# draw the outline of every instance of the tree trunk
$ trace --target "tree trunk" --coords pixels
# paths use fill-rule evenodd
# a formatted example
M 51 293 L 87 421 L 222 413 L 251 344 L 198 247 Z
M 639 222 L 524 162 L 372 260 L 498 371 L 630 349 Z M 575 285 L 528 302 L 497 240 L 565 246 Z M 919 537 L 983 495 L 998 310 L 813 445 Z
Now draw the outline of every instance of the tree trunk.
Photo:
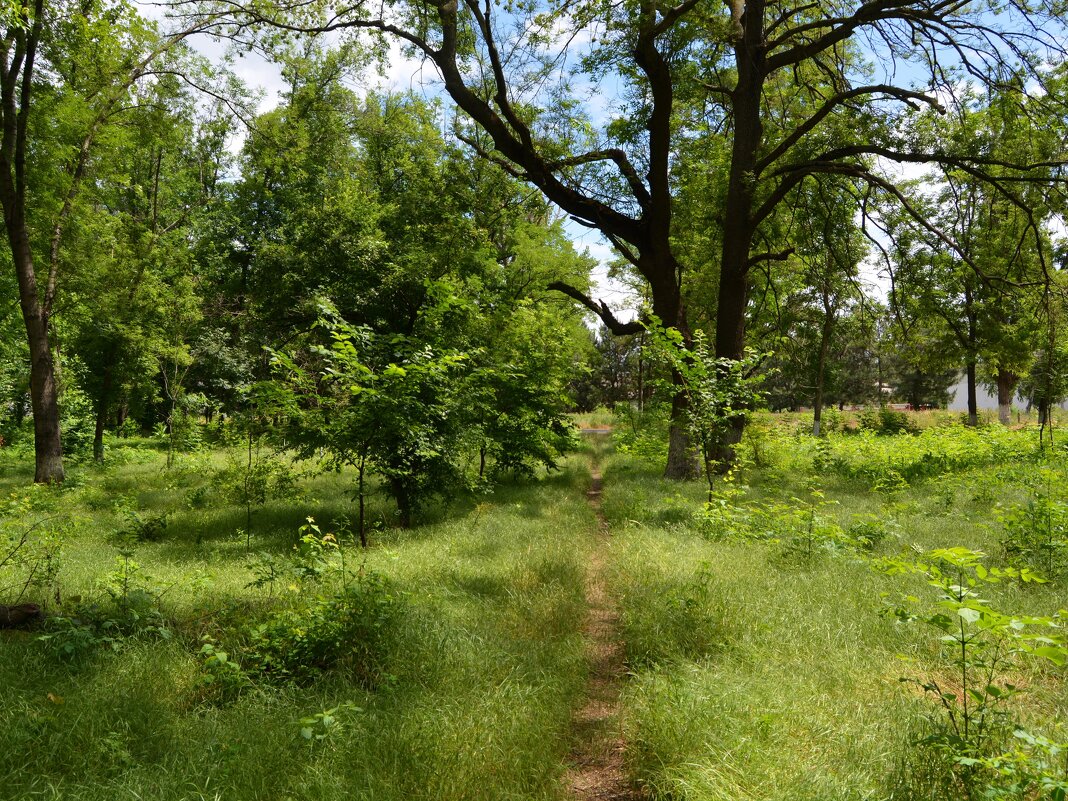
M 109 409 L 113 375 L 112 366 L 110 360 L 105 367 L 102 382 L 101 393 L 97 403 L 96 418 L 93 446 L 94 460 L 98 463 L 104 463 L 104 455 L 103 436 Z
M 1019 379 L 1015 373 L 999 366 L 996 379 L 998 396 L 998 408 L 999 422 L 1006 426 L 1011 425 L 1011 405 L 1016 386 Z
M 700 473 L 699 456 L 689 433 L 687 420 L 688 400 L 684 392 L 678 391 L 672 399 L 671 420 L 669 432 L 669 445 L 667 462 L 664 477 L 677 480 L 687 480 L 697 478 Z M 676 372 L 674 382 L 676 386 L 680 386 L 681 378 Z
M 978 425 L 977 391 L 976 390 L 976 365 L 974 360 L 970 360 L 967 366 L 967 392 L 968 414 L 967 425 L 974 427 Z
M 63 454 L 61 440 L 60 420 L 54 366 L 48 335 L 48 319 L 39 297 L 26 226 L 11 220 L 8 207 L 5 201 L 5 216 L 8 220 L 8 232 L 19 284 L 20 301 L 30 352 L 30 392 L 35 442 L 35 483 L 58 483 L 64 480 Z
M 821 421 L 823 402 L 826 365 L 832 331 L 835 319 L 835 313 L 828 288 L 824 285 L 822 292 L 824 311 L 824 319 L 821 328 L 821 336 L 817 368 L 816 384 L 813 401 L 813 436 L 819 436 L 821 432 Z
M 361 457 L 358 466 L 358 534 L 362 548 L 368 548 L 368 543 L 366 529 L 365 483 L 366 461 L 366 457 Z
M 408 529 L 412 527 L 413 519 L 414 504 L 409 488 L 402 479 L 392 478 L 391 483 L 392 492 L 398 511 L 398 521 L 401 528 Z
M 44 1 L 35 0 L 31 28 L 6 38 L 0 65 L 2 69 L 0 116 L 0 202 L 19 287 L 20 305 L 26 330 L 30 354 L 30 391 L 35 440 L 35 483 L 58 483 L 64 480 L 63 457 L 55 369 L 49 339 L 49 296 L 43 302 L 39 293 L 30 243 L 26 211 L 28 125 L 36 50 L 44 25 Z
M 717 357 L 737 360 L 743 358 L 745 342 L 745 318 L 748 296 L 748 278 L 754 226 L 752 222 L 757 154 L 763 139 L 761 116 L 761 91 L 764 79 L 763 4 L 755 4 L 752 9 L 746 6 L 745 15 L 754 14 L 744 26 L 734 43 L 739 78 L 732 96 L 735 129 L 724 211 L 725 221 L 722 244 L 715 347 Z M 715 448 L 716 461 L 724 471 L 733 464 L 736 446 L 744 433 L 745 418 L 735 418 Z

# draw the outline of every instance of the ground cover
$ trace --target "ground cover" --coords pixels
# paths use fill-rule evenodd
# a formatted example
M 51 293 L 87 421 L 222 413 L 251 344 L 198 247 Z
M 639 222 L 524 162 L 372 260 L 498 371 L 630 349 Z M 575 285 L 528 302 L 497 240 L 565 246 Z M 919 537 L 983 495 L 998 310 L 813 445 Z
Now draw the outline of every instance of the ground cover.
M 1004 661 L 983 644 L 990 630 L 966 630 L 976 650 L 967 673 L 978 699 L 964 686 L 958 652 L 941 640 L 955 632 L 907 622 L 901 605 L 937 607 L 939 594 L 925 573 L 887 568 L 891 564 L 935 564 L 933 549 L 965 548 L 983 552 L 982 566 L 1019 564 L 1020 550 L 1007 541 L 1006 518 L 1051 533 L 1028 510 L 1045 501 L 1056 518 L 1066 501 L 1063 452 L 1038 455 L 1036 432 L 934 426 L 913 434 L 882 436 L 870 431 L 811 438 L 787 417 L 763 421 L 741 448 L 744 468 L 721 482 L 714 502 L 703 508 L 705 487 L 697 484 L 666 487 L 640 451 L 610 456 L 605 467 L 604 512 L 613 531 L 614 580 L 633 677 L 625 694 L 624 711 L 633 772 L 655 797 L 699 799 L 848 799 L 1059 798 L 1068 776 L 1062 750 L 1025 747 L 1016 730 L 1064 742 L 1068 705 L 1063 668 L 1043 657 L 1003 653 Z M 980 582 L 976 590 L 989 607 L 1023 617 L 1053 615 L 1068 602 L 1062 580 Z M 969 742 L 950 741 L 947 704 L 961 717 L 965 698 L 986 717 L 987 740 L 972 730 Z M 1049 786 L 1022 775 L 1035 764 L 962 765 L 957 759 L 996 759 L 1002 752 L 1043 764 Z M 1039 633 L 1060 637 L 1064 631 L 1040 624 Z M 1006 696 L 1003 702 L 986 695 L 990 684 Z M 1053 524 L 1052 538 L 1064 540 L 1064 524 Z
M 149 439 L 111 448 L 109 467 L 77 466 L 64 489 L 28 488 L 28 464 L 11 451 L 0 454 L 4 541 L 28 544 L 0 569 L 5 598 L 46 603 L 51 619 L 35 630 L 1 632 L 0 798 L 307 799 L 355 798 L 558 799 L 575 792 L 575 762 L 586 759 L 582 721 L 597 685 L 596 646 L 622 640 L 624 670 L 607 671 L 612 712 L 597 735 L 623 749 L 622 767 L 631 785 L 653 799 L 852 799 L 1061 798 L 1068 703 L 1057 611 L 1068 604 L 1068 467 L 1062 450 L 1039 452 L 1034 430 L 969 429 L 935 418 L 916 431 L 838 430 L 816 440 L 791 415 L 758 420 L 740 449 L 740 469 L 718 480 L 710 504 L 704 483 L 667 483 L 626 420 L 599 415 L 596 427 L 614 422 L 614 436 L 596 435 L 557 472 L 428 510 L 418 528 L 396 529 L 386 499 L 371 506 L 373 547 L 362 551 L 343 529 L 351 508 L 351 476 L 282 464 L 291 477 L 253 508 L 233 488 L 237 453 L 219 449 L 180 455 L 172 467 Z M 591 589 L 608 589 L 611 629 L 593 636 Z M 603 471 L 600 519 L 586 499 L 593 464 Z
M 77 622 L 58 630 L 54 621 L 42 630 L 56 639 L 41 642 L 39 631 L 3 633 L 0 798 L 110 799 L 128 797 L 160 799 L 555 798 L 560 792 L 571 709 L 585 682 L 582 640 L 584 558 L 596 523 L 583 495 L 588 476 L 581 457 L 541 483 L 501 487 L 491 496 L 411 532 L 383 528 L 367 553 L 344 541 L 345 572 L 327 537 L 325 553 L 290 557 L 300 523 L 314 512 L 322 534 L 331 532 L 348 504 L 344 476 L 329 474 L 302 481 L 304 500 L 280 499 L 259 512 L 251 556 L 238 529 L 244 510 L 206 490 L 212 469 L 226 465 L 225 453 L 188 457 L 185 471 L 165 471 L 158 452 L 139 448 L 105 471 L 84 466 L 64 490 L 25 490 L 19 469 L 4 475 L 14 505 L 37 504 L 16 519 L 23 522 L 39 515 L 66 520 L 57 581 L 49 582 L 51 612 Z M 376 613 L 383 626 L 370 665 L 346 655 L 326 670 L 280 676 L 286 651 L 299 647 L 321 659 L 335 633 L 322 620 L 352 610 Z M 157 540 L 124 545 L 115 536 L 129 521 L 110 501 L 129 495 L 142 516 L 171 513 Z M 263 576 L 273 558 L 276 580 L 247 586 Z

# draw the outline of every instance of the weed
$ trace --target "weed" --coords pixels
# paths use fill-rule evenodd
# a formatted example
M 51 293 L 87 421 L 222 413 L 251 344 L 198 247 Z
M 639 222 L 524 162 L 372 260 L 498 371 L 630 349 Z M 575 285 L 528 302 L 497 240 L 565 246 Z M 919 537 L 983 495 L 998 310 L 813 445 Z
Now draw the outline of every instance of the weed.
M 1039 489 L 1026 503 L 996 509 L 995 514 L 1003 526 L 1002 546 L 1011 561 L 1043 571 L 1047 577 L 1058 578 L 1068 571 L 1068 500 L 1057 497 L 1053 488 L 1063 484 L 1064 476 L 1047 465 L 1041 469 L 1038 481 Z
M 320 598 L 303 608 L 280 611 L 248 632 L 248 643 L 241 656 L 242 664 L 251 675 L 260 676 L 270 681 L 303 683 L 312 680 L 325 670 L 344 668 L 363 686 L 375 686 L 386 678 L 394 630 L 400 608 L 397 593 L 381 575 L 368 571 L 337 595 Z
M 942 633 L 940 639 L 951 658 L 952 680 L 935 675 L 924 678 L 906 677 L 901 681 L 917 685 L 937 703 L 942 712 L 942 726 L 920 742 L 949 758 L 968 798 L 976 797 L 981 780 L 975 769 L 994 754 L 1014 725 L 1010 702 L 1022 689 L 1005 678 L 1025 653 L 1063 664 L 1068 660 L 1068 645 L 1059 632 L 1060 618 L 1011 615 L 996 610 L 980 595 L 979 588 L 1004 581 L 1036 582 L 1042 580 L 1026 569 L 983 567 L 983 553 L 959 547 L 930 551 L 922 561 L 885 558 L 874 564 L 886 574 L 918 573 L 937 591 L 936 600 L 924 608 L 918 598 L 907 595 L 883 611 L 903 622 L 919 621 Z
M 344 702 L 334 707 L 299 719 L 300 736 L 310 743 L 315 743 L 325 741 L 340 730 L 343 726 L 342 722 L 345 715 L 359 713 L 363 710 L 351 702 Z
M 170 517 L 169 512 L 153 513 L 127 508 L 122 511 L 125 518 L 125 525 L 115 534 L 120 540 L 137 543 L 150 542 L 158 542 L 164 538 Z

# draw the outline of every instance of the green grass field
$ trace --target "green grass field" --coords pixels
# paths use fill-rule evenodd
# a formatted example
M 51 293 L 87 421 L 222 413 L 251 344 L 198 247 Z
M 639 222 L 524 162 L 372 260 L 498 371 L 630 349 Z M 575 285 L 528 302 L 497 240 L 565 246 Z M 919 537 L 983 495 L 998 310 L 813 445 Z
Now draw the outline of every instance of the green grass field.
M 719 483 L 708 507 L 705 483 L 664 483 L 655 462 L 625 436 L 592 440 L 558 472 L 430 509 L 416 529 L 396 529 L 384 498 L 372 505 L 373 547 L 363 552 L 348 539 L 312 538 L 294 552 L 300 527 L 313 516 L 321 533 L 339 532 L 352 508 L 348 475 L 301 475 L 294 490 L 256 510 L 249 538 L 245 510 L 224 493 L 219 472 L 235 459 L 221 450 L 182 455 L 170 471 L 148 441 L 113 447 L 109 467 L 75 466 L 63 489 L 28 488 L 29 464 L 0 453 L 5 536 L 16 538 L 37 522 L 25 547 L 0 570 L 1 602 L 37 600 L 60 618 L 32 631 L 0 631 L 0 799 L 560 799 L 571 740 L 570 713 L 582 700 L 586 678 L 582 636 L 584 567 L 592 547 L 606 547 L 628 665 L 622 710 L 628 770 L 647 798 L 715 800 L 1057 798 L 1055 784 L 1023 783 L 1024 772 L 1068 782 L 1063 754 L 1042 746 L 1018 747 L 1017 727 L 1059 743 L 1068 740 L 1068 695 L 1063 666 L 1037 656 L 976 650 L 976 660 L 996 663 L 995 686 L 1013 685 L 1019 693 L 989 705 L 988 731 L 976 758 L 1018 753 L 1011 778 L 992 780 L 1009 762 L 967 768 L 945 747 L 946 715 L 932 695 L 902 677 L 937 683 L 958 705 L 967 695 L 958 664 L 934 627 L 882 613 L 904 593 L 919 615 L 935 606 L 938 591 L 918 572 L 887 571 L 887 560 L 931 563 L 931 549 L 961 547 L 983 551 L 986 568 L 1028 558 L 1057 572 L 1068 553 L 1054 546 L 1068 524 L 1068 484 L 1062 452 L 1038 456 L 1035 432 L 934 426 L 912 435 L 841 434 L 815 441 L 787 416 L 756 425 L 740 450 L 743 468 Z M 1045 583 L 979 582 L 990 610 L 1047 618 L 1068 604 L 1063 574 Z M 611 530 L 606 545 L 596 546 L 597 519 L 584 498 L 594 454 L 604 470 L 603 512 Z M 167 512 L 165 527 L 143 543 L 130 541 L 132 511 L 142 523 Z M 1006 532 L 1041 528 L 1026 554 L 1006 546 Z M 281 666 L 289 654 L 320 657 L 322 669 Z M 1064 631 L 1043 625 L 1053 643 Z

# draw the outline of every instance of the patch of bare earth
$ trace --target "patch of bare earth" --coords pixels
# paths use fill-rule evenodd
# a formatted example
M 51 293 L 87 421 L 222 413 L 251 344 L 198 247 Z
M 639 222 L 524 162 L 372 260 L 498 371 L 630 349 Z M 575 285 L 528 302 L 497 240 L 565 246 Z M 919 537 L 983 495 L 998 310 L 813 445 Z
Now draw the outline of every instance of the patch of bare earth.
M 624 654 L 619 629 L 619 611 L 607 590 L 605 581 L 606 559 L 604 542 L 608 535 L 608 528 L 600 509 L 602 479 L 599 469 L 594 464 L 592 484 L 587 496 L 599 519 L 598 543 L 588 561 L 586 581 L 587 614 L 583 627 L 590 672 L 585 700 L 573 713 L 572 724 L 573 746 L 565 779 L 569 798 L 579 801 L 637 801 L 642 795 L 628 782 L 624 766 L 624 746 L 620 723 L 620 689 L 625 676 Z

